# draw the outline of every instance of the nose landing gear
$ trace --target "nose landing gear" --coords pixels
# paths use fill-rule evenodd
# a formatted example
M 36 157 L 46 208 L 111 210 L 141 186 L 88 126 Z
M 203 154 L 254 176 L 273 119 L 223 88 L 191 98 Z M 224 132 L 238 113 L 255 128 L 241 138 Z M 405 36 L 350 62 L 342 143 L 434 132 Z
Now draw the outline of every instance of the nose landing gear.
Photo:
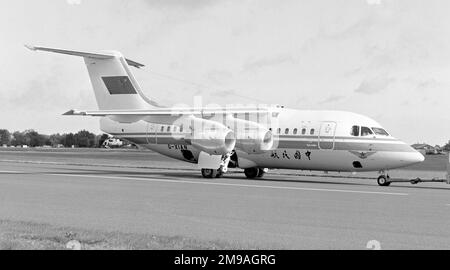
M 389 186 L 391 184 L 389 175 L 380 175 L 377 180 L 378 185 L 381 186 Z

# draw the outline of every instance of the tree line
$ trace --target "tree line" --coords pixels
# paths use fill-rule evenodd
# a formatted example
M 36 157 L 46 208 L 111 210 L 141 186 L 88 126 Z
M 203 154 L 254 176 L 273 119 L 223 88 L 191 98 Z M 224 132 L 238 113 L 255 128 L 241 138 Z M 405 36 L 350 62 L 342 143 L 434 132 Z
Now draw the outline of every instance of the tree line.
M 16 146 L 41 147 L 45 146 L 52 147 L 66 147 L 89 148 L 101 147 L 103 143 L 109 137 L 107 134 L 97 135 L 86 130 L 82 130 L 76 133 L 58 134 L 47 135 L 41 134 L 34 130 L 16 131 L 12 133 L 5 129 L 0 129 L 0 146 L 6 145 L 7 146 Z
M 26 130 L 22 132 L 18 131 L 11 133 L 5 129 L 0 129 L 0 146 L 6 145 L 7 146 L 16 146 L 41 147 L 45 146 L 54 147 L 59 147 L 61 146 L 66 147 L 89 148 L 101 147 L 105 140 L 109 138 L 108 134 L 97 135 L 86 130 L 82 130 L 76 133 L 58 134 L 60 133 L 49 135 L 40 134 L 34 130 Z M 449 152 L 450 150 L 450 139 L 449 142 L 442 147 L 443 150 Z

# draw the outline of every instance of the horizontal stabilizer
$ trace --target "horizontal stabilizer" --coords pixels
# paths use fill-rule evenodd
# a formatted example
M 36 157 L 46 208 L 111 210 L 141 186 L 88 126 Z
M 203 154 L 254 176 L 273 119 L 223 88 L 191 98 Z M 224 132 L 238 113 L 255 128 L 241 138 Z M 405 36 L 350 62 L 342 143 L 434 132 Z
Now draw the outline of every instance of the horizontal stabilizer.
M 53 48 L 39 47 L 40 46 L 25 45 L 25 47 L 31 50 L 36 51 L 43 51 L 68 55 L 77 56 L 88 58 L 97 59 L 111 59 L 116 57 L 119 56 L 113 53 L 103 53 L 105 52 L 99 53 L 86 52 L 76 51 L 66 50 Z M 134 61 L 127 59 L 126 60 L 127 64 L 134 67 L 139 68 L 144 67 L 144 65 Z

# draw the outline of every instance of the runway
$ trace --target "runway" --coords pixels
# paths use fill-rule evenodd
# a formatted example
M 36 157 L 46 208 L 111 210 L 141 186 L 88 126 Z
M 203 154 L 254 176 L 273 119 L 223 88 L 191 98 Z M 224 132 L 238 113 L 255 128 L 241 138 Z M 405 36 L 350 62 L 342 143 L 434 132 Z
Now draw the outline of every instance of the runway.
M 186 237 L 206 241 L 224 241 L 243 248 L 280 249 L 365 249 L 369 240 L 379 240 L 382 249 L 450 249 L 450 187 L 444 184 L 415 186 L 399 184 L 388 187 L 379 187 L 374 180 L 301 176 L 280 173 L 268 174 L 262 180 L 246 180 L 241 173 L 233 172 L 222 179 L 203 179 L 193 166 L 169 170 L 163 167 L 175 166 L 168 161 L 161 160 L 158 166 L 163 164 L 167 166 L 144 168 L 106 165 L 96 166 L 41 163 L 0 162 L 0 220 L 24 221 L 104 231 L 117 231 L 127 233 L 148 233 L 157 235 Z

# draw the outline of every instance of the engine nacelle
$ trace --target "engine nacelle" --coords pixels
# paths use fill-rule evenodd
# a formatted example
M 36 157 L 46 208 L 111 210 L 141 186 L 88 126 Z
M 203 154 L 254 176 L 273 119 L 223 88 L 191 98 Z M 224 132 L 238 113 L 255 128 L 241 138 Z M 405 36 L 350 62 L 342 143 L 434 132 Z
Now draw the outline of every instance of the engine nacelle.
M 241 150 L 249 154 L 259 154 L 268 151 L 272 150 L 274 144 L 274 140 L 273 135 L 271 131 L 265 127 L 255 122 L 239 119 L 233 117 L 228 115 L 225 120 L 226 125 L 235 132 L 236 136 L 236 147 Z M 224 121 L 217 117 L 212 120 L 219 122 Z
M 212 131 L 194 132 L 194 136 L 191 140 L 191 144 L 197 149 L 205 152 L 212 155 L 223 155 L 231 152 L 235 148 L 236 142 L 235 133 L 231 130 L 224 130 L 222 131 Z
M 274 142 L 272 132 L 268 130 L 247 130 L 244 135 L 238 133 L 236 147 L 249 154 L 259 154 L 268 151 L 272 150 L 273 142 Z
M 187 127 L 191 130 L 191 134 L 186 139 L 190 141 L 192 146 L 197 149 L 205 152 L 212 155 L 223 155 L 229 153 L 235 149 L 236 143 L 236 138 L 235 134 L 232 130 L 221 124 L 217 122 L 191 116 L 185 118 L 181 120 L 183 125 Z

